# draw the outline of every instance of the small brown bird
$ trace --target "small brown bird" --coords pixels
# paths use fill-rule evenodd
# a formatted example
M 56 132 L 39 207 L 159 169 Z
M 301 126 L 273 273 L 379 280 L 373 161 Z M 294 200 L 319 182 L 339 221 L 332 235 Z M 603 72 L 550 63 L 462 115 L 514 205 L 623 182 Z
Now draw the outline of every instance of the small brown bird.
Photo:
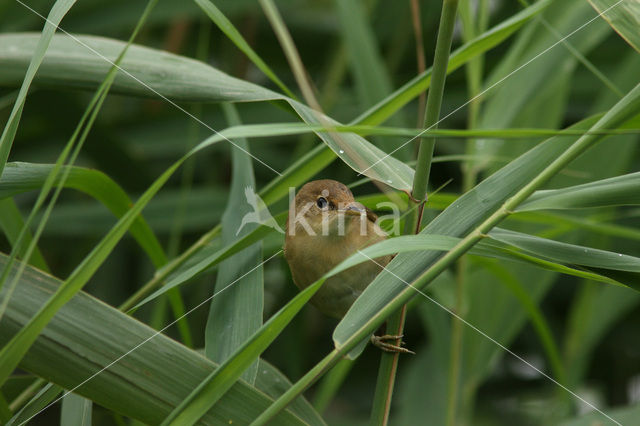
M 305 184 L 298 192 L 290 207 L 285 239 L 284 254 L 290 268 L 294 282 L 300 289 L 304 289 L 316 281 L 335 266 L 358 250 L 386 239 L 386 233 L 376 224 L 377 217 L 374 213 L 355 200 L 351 191 L 343 184 L 334 180 L 317 180 Z M 355 300 L 390 261 L 393 256 L 384 256 L 352 267 L 326 280 L 311 300 L 312 304 L 325 314 L 339 319 L 343 317 Z M 400 352 L 411 352 L 406 349 L 386 342 L 390 340 L 397 340 L 402 336 L 372 336 L 372 343 L 385 351 Z

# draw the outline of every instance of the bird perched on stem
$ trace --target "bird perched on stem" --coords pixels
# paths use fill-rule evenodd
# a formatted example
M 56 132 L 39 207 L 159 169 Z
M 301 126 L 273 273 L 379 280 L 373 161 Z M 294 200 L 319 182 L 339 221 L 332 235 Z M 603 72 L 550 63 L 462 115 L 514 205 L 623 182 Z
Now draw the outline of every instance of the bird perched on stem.
M 360 203 L 356 202 L 352 193 L 344 184 L 334 180 L 319 180 L 309 182 L 300 189 L 291 204 L 287 224 L 284 251 L 294 282 L 300 289 L 304 289 L 316 281 L 335 266 L 358 250 L 386 239 L 386 233 L 376 224 L 377 216 Z M 325 314 L 339 319 L 343 317 L 355 300 L 391 260 L 393 256 L 385 256 L 359 264 L 327 279 L 311 300 L 312 304 Z M 387 342 L 399 339 L 403 336 L 374 336 L 370 339 L 374 345 L 386 351 L 411 353 L 411 351 Z

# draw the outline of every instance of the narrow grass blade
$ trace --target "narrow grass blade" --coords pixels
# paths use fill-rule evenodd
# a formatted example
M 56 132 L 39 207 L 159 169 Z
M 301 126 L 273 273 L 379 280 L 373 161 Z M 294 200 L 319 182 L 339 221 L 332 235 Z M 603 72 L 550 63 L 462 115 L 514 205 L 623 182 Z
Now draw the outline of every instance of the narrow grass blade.
M 124 190 L 108 176 L 97 170 L 65 166 L 69 171 L 68 177 L 64 183 L 65 186 L 85 193 L 104 204 L 114 215 L 121 217 L 129 208 L 132 202 Z M 15 162 L 17 163 L 8 163 L 0 179 L 0 199 L 33 190 L 41 188 L 49 174 L 53 170 L 54 165 Z M 158 268 L 166 263 L 166 257 L 162 248 L 154 233 L 141 215 L 131 225 L 130 231 L 132 235 L 148 255 L 154 265 Z M 60 179 L 54 183 L 55 187 L 60 184 Z
M 321 279 L 298 294 L 268 321 L 230 357 L 223 363 L 195 388 L 192 392 L 164 421 L 162 425 L 191 425 L 196 423 L 230 388 L 240 377 L 243 372 L 252 364 L 289 323 L 298 312 L 320 287 L 325 279 Z
M 547 357 L 555 378 L 561 383 L 566 383 L 566 373 L 562 361 L 558 347 L 552 333 L 551 328 L 542 311 L 535 301 L 519 281 L 509 270 L 498 263 L 480 259 L 479 263 L 492 274 L 498 278 L 501 283 L 506 286 L 515 297 L 526 312 L 532 325 L 538 336 Z
M 30 57 L 29 64 L 23 79 L 21 86 L 9 118 L 4 128 L 0 141 L 0 175 L 1 175 L 10 152 L 18 127 L 28 91 L 33 80 L 42 62 L 48 47 L 61 20 L 75 3 L 75 0 L 57 0 L 51 9 L 48 17 L 41 34 L 38 36 L 37 45 L 34 46 L 33 53 Z
M 44 387 L 20 410 L 16 413 L 6 425 L 7 426 L 15 426 L 24 424 L 35 415 L 46 407 L 51 401 L 59 396 L 63 391 L 63 389 L 55 384 L 49 383 Z
M 199 255 L 202 259 L 194 264 L 185 263 L 184 268 L 178 268 L 167 277 L 167 281 L 165 285 L 138 303 L 133 309 L 136 309 L 163 294 L 170 289 L 175 287 L 189 280 L 198 274 L 217 265 L 225 260 L 260 241 L 275 231 L 272 227 L 261 225 L 249 233 L 227 245 L 222 248 L 218 249 L 213 248 L 210 254 L 208 249 L 204 248 Z M 280 217 L 279 223 L 282 227 L 284 220 L 283 215 L 279 215 Z
M 503 21 L 495 27 L 451 53 L 448 65 L 448 73 L 452 72 L 472 59 L 498 45 L 519 29 L 527 22 L 551 4 L 550 0 L 539 1 L 508 19 Z M 431 68 L 408 82 L 377 104 L 353 120 L 351 124 L 378 124 L 383 122 L 401 108 L 429 87 L 431 76 Z
M 215 291 L 218 295 L 211 300 L 205 331 L 205 355 L 217 363 L 223 363 L 262 325 L 263 311 L 263 292 L 262 243 L 259 241 L 224 260 L 221 264 L 216 278 Z M 258 214 L 259 201 L 255 193 L 255 181 L 251 159 L 247 154 L 249 147 L 247 140 L 236 138 L 232 151 L 232 176 L 229 197 L 221 222 L 222 230 L 221 239 L 223 244 L 227 245 L 249 234 L 259 226 L 259 217 L 254 218 L 254 222 L 244 222 L 249 218 Z M 241 119 L 232 104 L 224 104 L 223 108 L 228 121 L 232 125 L 238 125 Z M 259 365 L 255 361 L 243 374 L 242 378 L 250 384 L 254 384 Z
M 194 0 L 195 2 L 230 40 L 266 75 L 270 79 L 289 97 L 296 98 L 293 94 L 262 59 L 258 55 L 249 45 L 240 33 L 219 9 L 210 0 Z
M 559 189 L 538 191 L 519 207 L 518 211 L 553 209 L 570 209 L 628 205 L 640 205 L 640 172 L 637 172 L 575 186 Z
M 623 254 L 560 242 L 504 229 L 500 229 L 496 228 L 489 233 L 490 238 L 494 239 L 519 248 L 537 256 L 553 260 L 559 262 L 598 268 L 640 273 L 640 258 Z

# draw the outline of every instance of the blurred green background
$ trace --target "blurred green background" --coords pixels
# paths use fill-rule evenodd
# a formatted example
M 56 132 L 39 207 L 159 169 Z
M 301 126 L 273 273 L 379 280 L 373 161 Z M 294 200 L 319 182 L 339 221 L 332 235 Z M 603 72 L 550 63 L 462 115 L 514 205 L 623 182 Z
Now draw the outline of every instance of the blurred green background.
M 461 308 L 464 318 L 543 371 L 553 373 L 527 309 L 510 288 L 519 287 L 537 307 L 558 348 L 568 387 L 600 408 L 634 406 L 640 402 L 640 298 L 636 292 L 521 265 L 470 257 L 465 263 L 464 298 L 460 305 L 454 301 L 455 268 L 440 276 L 429 292 L 446 307 Z M 325 113 L 343 123 L 349 122 L 419 73 L 410 1 L 277 1 Z M 444 129 L 564 128 L 590 115 L 606 110 L 639 81 L 640 57 L 603 19 L 597 20 L 518 71 L 483 95 L 472 118 L 469 105 L 439 123 Z M 162 99 L 110 94 L 107 98 L 76 165 L 97 169 L 112 178 L 135 200 L 158 176 L 189 149 L 212 132 Z M 552 424 L 591 410 L 474 330 L 464 327 L 458 423 L 478 425 Z M 182 252 L 220 221 L 228 199 L 232 170 L 230 144 L 220 143 L 190 159 L 146 207 L 143 214 L 171 258 Z M 411 302 L 404 339 L 418 355 L 401 357 L 390 424 L 445 424 L 451 321 L 450 315 L 422 297 Z M 193 2 L 161 0 L 134 43 L 201 60 L 235 77 L 278 90 Z M 92 92 L 38 85 L 30 91 L 9 161 L 53 164 L 89 102 Z M 38 244 L 54 276 L 66 277 L 117 220 L 96 200 L 75 190 L 64 190 Z M 586 0 L 558 0 L 505 41 L 486 53 L 480 63 L 479 88 L 486 88 L 597 14 Z M 544 138 L 470 140 L 439 137 L 429 186 L 446 194 L 459 194 Z M 638 231 L 640 210 L 635 206 L 571 211 L 524 220 L 510 219 L 504 227 L 555 239 L 640 256 L 638 236 L 622 238 L 576 226 L 571 220 L 617 225 Z M 331 333 L 337 323 L 308 305 L 262 356 L 294 382 L 333 348 Z M 154 267 L 137 243 L 127 235 L 83 290 L 116 307 L 154 274 Z M 611 137 L 583 156 L 549 184 L 554 189 L 640 170 L 638 134 Z M 61 28 L 73 34 L 92 34 L 126 41 L 145 6 L 144 1 L 79 1 L 62 21 Z M 323 415 L 330 425 L 365 425 L 370 413 L 380 353 L 370 346 L 357 361 Z M 276 36 L 256 1 L 220 0 L 215 3 L 288 87 L 298 88 Z M 250 153 L 280 172 L 322 142 L 314 135 L 250 139 Z M 280 256 L 264 265 L 265 319 L 296 294 L 286 262 Z M 0 0 L 0 33 L 42 30 L 43 20 L 12 0 Z M 273 102 L 236 103 L 243 124 L 299 121 L 295 115 Z M 442 116 L 456 110 L 475 94 L 464 66 L 447 77 Z M 441 1 L 419 1 L 427 68 L 432 65 Z M 213 293 L 216 270 L 200 275 L 180 288 L 187 310 Z M 487 1 L 487 23 L 476 23 L 476 35 L 508 19 L 525 7 L 519 1 Z M 179 104 L 217 131 L 230 126 L 218 104 Z M 174 318 L 163 297 L 135 313 L 135 317 L 159 329 Z M 203 348 L 208 303 L 187 316 L 195 348 Z M 419 123 L 417 98 L 392 116 L 384 125 L 413 128 Z M 355 171 L 336 160 L 316 176 L 351 183 L 360 180 Z M 17 86 L 0 87 L 0 123 L 8 119 Z M 93 409 L 93 425 L 128 422 L 96 404 Z M 31 424 L 57 424 L 61 412 L 60 403 L 33 419 Z M 271 170 L 254 161 L 256 188 L 261 189 L 275 177 Z M 14 197 L 25 217 L 38 193 L 31 191 Z M 386 150 L 409 138 L 377 136 L 367 139 Z M 264 240 L 264 259 L 279 251 L 283 239 L 276 235 Z M 460 21 L 454 35 L 454 49 L 472 37 Z M 353 189 L 357 197 L 378 192 L 377 187 L 369 182 Z M 46 16 L 53 2 L 33 0 L 27 4 Z M 411 143 L 393 156 L 409 162 L 416 153 Z M 462 155 L 473 155 L 473 172 L 466 170 Z M 286 210 L 286 198 L 270 208 L 273 214 Z M 483 2 L 460 0 L 473 12 Z M 11 244 L 2 236 L 0 250 L 9 253 Z M 176 326 L 165 333 L 180 341 Z M 313 402 L 317 385 L 305 394 Z M 640 424 L 640 409 L 634 408 L 634 421 Z M 435 217 L 439 209 L 430 207 L 427 218 Z

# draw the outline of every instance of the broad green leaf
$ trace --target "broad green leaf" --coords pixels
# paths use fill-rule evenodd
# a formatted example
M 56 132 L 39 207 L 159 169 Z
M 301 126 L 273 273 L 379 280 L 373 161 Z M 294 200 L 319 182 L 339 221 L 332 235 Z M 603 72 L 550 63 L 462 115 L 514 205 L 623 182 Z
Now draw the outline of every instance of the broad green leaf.
M 231 387 L 240 377 L 243 373 L 275 339 L 324 282 L 324 277 L 311 285 L 297 295 L 268 321 L 224 362 L 204 380 L 193 391 L 164 421 L 162 425 L 191 425 L 197 422 Z
M 211 301 L 205 331 L 205 355 L 217 363 L 223 363 L 262 325 L 263 311 L 263 292 L 262 243 L 259 241 L 221 262 L 216 279 L 215 290 L 216 295 Z M 259 213 L 253 209 L 260 209 L 255 191 L 255 181 L 251 159 L 248 154 L 249 146 L 246 139 L 235 138 L 236 146 L 232 146 L 232 176 L 228 200 L 221 224 L 222 228 L 221 239 L 224 245 L 231 244 L 238 239 L 248 235 L 259 226 L 259 216 L 252 221 L 246 221 Z M 238 125 L 241 119 L 232 104 L 222 104 L 230 124 Z M 255 362 L 241 376 L 250 384 L 254 384 L 259 365 Z
M 46 378 L 56 384 L 113 411 L 148 424 L 159 424 L 206 376 L 219 367 L 215 363 L 129 316 L 80 291 L 69 303 L 62 307 L 47 326 L 20 363 L 20 368 Z M 0 344 L 4 344 L 27 323 L 61 286 L 60 280 L 27 266 L 0 328 Z M 271 403 L 266 394 L 273 394 L 273 389 L 255 388 L 240 380 L 229 391 L 202 419 L 203 424 L 247 424 Z M 301 425 L 305 422 L 315 423 L 301 412 L 299 419 L 288 412 L 283 412 L 274 422 L 285 425 Z M 5 267 L 7 257 L 0 254 L 0 267 Z M 256 381 L 256 385 L 262 386 L 264 382 Z
M 60 424 L 62 425 L 77 426 L 91 426 L 92 422 L 92 401 L 75 394 L 68 394 L 62 401 Z
M 549 209 L 568 209 L 640 204 L 640 173 L 633 173 L 560 189 L 536 191 L 517 211 Z
M 449 74 L 477 56 L 482 54 L 499 44 L 519 29 L 527 22 L 551 4 L 551 1 L 543 0 L 537 2 L 494 27 L 485 33 L 451 53 L 448 66 Z M 423 73 L 408 82 L 393 93 L 355 119 L 352 123 L 365 124 L 377 124 L 381 123 L 429 87 L 431 76 L 431 67 Z
M 617 253 L 555 241 L 517 232 L 496 228 L 489 233 L 490 237 L 497 240 L 516 247 L 538 256 L 560 262 L 605 269 L 617 270 L 638 273 L 640 272 L 640 259 L 633 256 Z
M 593 7 L 611 26 L 615 31 L 635 49 L 640 53 L 640 35 L 637 28 L 640 27 L 640 3 L 636 0 L 588 0 Z
M 131 201 L 123 189 L 107 176 L 100 171 L 73 166 L 69 168 L 69 174 L 64 186 L 86 193 L 102 203 L 116 216 L 122 216 L 131 205 Z M 15 162 L 7 164 L 0 180 L 0 199 L 40 188 L 53 168 L 53 165 Z M 130 232 L 149 256 L 155 266 L 159 267 L 166 263 L 166 257 L 157 239 L 143 217 L 139 216 L 131 226 Z M 54 185 L 59 185 L 59 179 Z
M 136 45 L 132 45 L 121 65 L 122 72 L 115 79 L 112 91 L 130 95 L 153 97 L 161 96 L 175 101 L 210 102 L 286 101 L 304 121 L 313 125 L 319 125 L 321 116 L 323 122 L 332 126 L 341 124 L 292 99 L 254 84 L 234 78 L 202 62 L 165 52 Z M 122 49 L 124 42 L 99 37 L 85 36 L 76 37 L 82 44 L 67 36 L 54 36 L 35 81 L 40 85 L 60 87 L 93 88 L 101 82 L 111 65 L 95 52 L 112 61 Z M 358 172 L 385 183 L 397 189 L 408 191 L 414 174 L 411 168 L 376 147 L 357 134 L 347 133 L 338 136 L 331 132 L 316 132 L 321 139 L 348 165 Z M 0 35 L 0 64 L 3 68 L 0 78 L 0 84 L 10 85 L 18 81 L 35 48 L 36 36 L 29 33 Z
M 19 76 L 19 80 L 22 80 L 21 86 L 9 118 L 0 137 L 0 175 L 1 175 L 9 155 L 18 127 L 28 92 L 31 84 L 37 72 L 56 30 L 62 19 L 73 5 L 75 4 L 75 0 L 58 0 L 52 7 L 48 16 L 41 34 L 34 37 L 37 44 L 34 44 L 33 50 L 28 60 L 28 69 Z

